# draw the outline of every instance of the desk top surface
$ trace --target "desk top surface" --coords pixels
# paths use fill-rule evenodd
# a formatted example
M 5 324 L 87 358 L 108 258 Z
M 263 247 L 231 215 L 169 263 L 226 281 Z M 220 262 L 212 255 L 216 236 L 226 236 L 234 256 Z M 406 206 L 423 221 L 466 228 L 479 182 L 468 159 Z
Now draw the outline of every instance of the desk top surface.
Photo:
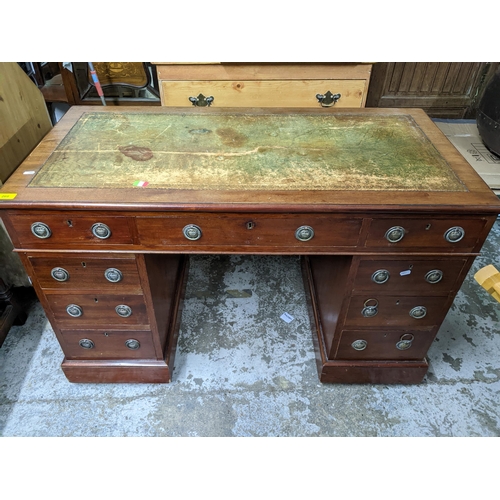
M 416 109 L 394 110 L 381 109 L 303 110 L 225 109 L 107 108 L 73 107 L 45 138 L 5 185 L 0 193 L 14 193 L 14 199 L 3 198 L 0 206 L 12 208 L 37 205 L 41 208 L 68 206 L 75 208 L 115 207 L 120 209 L 213 210 L 335 210 L 344 206 L 381 208 L 395 205 L 425 207 L 431 205 L 454 207 L 473 205 L 491 211 L 500 210 L 498 200 L 424 112 Z

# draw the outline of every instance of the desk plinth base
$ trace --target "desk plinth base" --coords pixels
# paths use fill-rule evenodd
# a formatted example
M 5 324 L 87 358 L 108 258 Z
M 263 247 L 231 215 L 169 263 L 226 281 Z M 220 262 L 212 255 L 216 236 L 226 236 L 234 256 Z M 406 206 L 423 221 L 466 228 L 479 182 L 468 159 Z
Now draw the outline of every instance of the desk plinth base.
M 64 359 L 61 367 L 69 382 L 76 383 L 167 383 L 171 381 L 171 370 L 165 361 L 161 360 L 134 360 L 124 362 L 123 360 L 70 360 Z

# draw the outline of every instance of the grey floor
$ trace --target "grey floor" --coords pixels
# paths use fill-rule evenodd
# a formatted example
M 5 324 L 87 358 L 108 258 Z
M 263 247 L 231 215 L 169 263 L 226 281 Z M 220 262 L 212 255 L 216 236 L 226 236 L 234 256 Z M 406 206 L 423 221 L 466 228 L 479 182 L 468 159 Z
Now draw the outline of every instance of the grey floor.
M 0 351 L 0 435 L 5 436 L 500 436 L 500 305 L 473 280 L 473 273 L 490 263 L 500 269 L 500 221 L 497 221 L 463 285 L 429 353 L 430 369 L 423 383 L 417 386 L 353 385 L 324 385 L 318 381 L 298 257 L 285 256 L 197 256 L 192 259 L 172 384 L 144 384 L 70 384 L 60 368 L 63 355 L 41 307 L 35 301 L 25 325 L 12 328 Z M 285 312 L 294 318 L 288 323 L 280 318 Z

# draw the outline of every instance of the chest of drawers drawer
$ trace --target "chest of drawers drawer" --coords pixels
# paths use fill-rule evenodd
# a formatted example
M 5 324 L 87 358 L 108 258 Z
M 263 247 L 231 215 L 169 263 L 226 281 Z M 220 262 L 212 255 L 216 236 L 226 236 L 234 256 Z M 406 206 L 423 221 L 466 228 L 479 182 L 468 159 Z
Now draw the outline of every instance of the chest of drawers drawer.
M 71 257 L 65 254 L 56 256 L 30 256 L 29 260 L 39 284 L 44 289 L 77 290 L 94 289 L 109 292 L 123 291 L 125 287 L 128 292 L 141 293 L 141 285 L 135 256 L 125 256 L 106 258 L 99 256 L 91 256 L 83 254 L 77 257 Z
M 203 81 L 165 81 L 161 82 L 162 99 L 163 105 L 176 107 L 191 106 L 199 94 L 212 99 L 210 103 L 212 107 L 322 107 L 317 95 L 324 95 L 329 92 L 338 98 L 331 107 L 361 107 L 363 103 L 363 94 L 366 82 L 362 80 L 335 80 L 305 80 L 215 81 L 211 80 Z
M 10 215 L 10 221 L 13 226 L 21 248 L 76 248 L 81 249 L 117 245 L 129 245 L 133 243 L 133 220 L 126 217 L 94 216 L 83 216 L 43 214 L 39 215 Z
M 147 247 L 184 247 L 195 250 L 216 247 L 222 249 L 226 247 L 269 247 L 279 249 L 308 249 L 316 247 L 352 247 L 357 244 L 362 224 L 362 218 L 353 217 L 349 218 L 332 215 L 305 214 L 297 215 L 290 214 L 284 215 L 248 214 L 249 215 L 222 214 L 204 215 L 174 215 L 166 217 L 137 217 L 136 223 L 140 244 Z
M 113 325 L 117 326 L 130 325 L 148 325 L 149 323 L 146 307 L 143 295 L 85 294 L 46 293 L 46 299 L 57 323 L 64 329 L 64 326 L 72 328 L 94 327 L 98 325 Z
M 477 245 L 487 223 L 487 218 L 459 218 L 439 219 L 423 216 L 419 218 L 388 218 L 372 219 L 365 244 L 366 248 L 381 249 L 385 251 L 417 250 L 432 251 L 465 252 L 471 252 Z
M 384 294 L 400 293 L 408 295 L 431 295 L 442 294 L 447 295 L 456 288 L 461 272 L 467 262 L 466 258 L 431 259 L 413 258 L 401 258 L 396 257 L 391 259 L 369 258 L 361 258 L 356 274 L 353 286 L 353 292 L 357 293 L 362 291 L 367 293 Z
M 147 330 L 139 330 L 94 329 L 90 330 L 62 330 L 61 335 L 63 340 L 65 356 L 69 359 L 139 359 L 154 358 L 156 355 L 151 331 Z

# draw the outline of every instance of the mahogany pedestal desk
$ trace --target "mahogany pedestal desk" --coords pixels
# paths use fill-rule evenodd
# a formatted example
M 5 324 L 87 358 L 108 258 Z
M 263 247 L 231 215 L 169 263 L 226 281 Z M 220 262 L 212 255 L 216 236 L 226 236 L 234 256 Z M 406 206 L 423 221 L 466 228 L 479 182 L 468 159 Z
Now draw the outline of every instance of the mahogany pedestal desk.
M 264 109 L 106 108 L 73 106 L 0 190 L 1 215 L 64 352 L 63 371 L 71 382 L 170 382 L 189 253 L 286 254 L 301 255 L 304 280 L 311 313 L 320 381 L 343 383 L 419 383 L 427 371 L 426 353 L 500 210 L 500 202 L 421 109 Z

